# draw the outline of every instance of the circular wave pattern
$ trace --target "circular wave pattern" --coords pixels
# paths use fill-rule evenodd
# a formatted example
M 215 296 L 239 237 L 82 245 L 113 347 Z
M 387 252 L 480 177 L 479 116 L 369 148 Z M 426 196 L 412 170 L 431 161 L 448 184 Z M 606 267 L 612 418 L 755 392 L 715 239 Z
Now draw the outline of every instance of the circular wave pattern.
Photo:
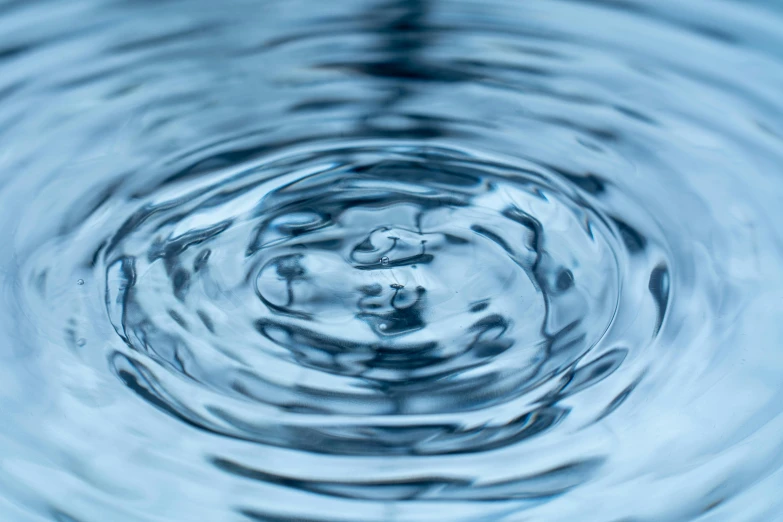
M 720 2 L 500 1 L 285 2 L 85 2 L 0 2 L 0 141 L 0 228 L 5 248 L 0 258 L 0 336 L 5 345 L 0 373 L 0 511 L 5 521 L 229 521 L 772 521 L 781 519 L 783 404 L 780 307 L 782 161 L 783 17 L 747 5 Z
M 186 419 L 209 429 L 281 446 L 329 454 L 436 454 L 474 452 L 525 438 L 555 424 L 566 412 L 554 404 L 567 393 L 545 385 L 577 363 L 604 335 L 619 304 L 616 250 L 622 246 L 615 226 L 561 192 L 541 174 L 443 150 L 423 151 L 401 148 L 323 151 L 250 169 L 212 187 L 150 205 L 129 219 L 108 250 L 107 304 L 114 326 L 129 347 L 240 409 L 235 413 L 215 403 L 206 419 L 183 397 L 166 405 Z M 627 350 L 611 350 L 580 379 L 583 387 L 616 367 Z M 121 378 L 135 387 L 146 380 L 138 363 L 119 353 L 113 360 Z M 490 408 L 507 407 L 516 400 L 515 417 L 495 426 Z M 470 411 L 486 417 L 482 427 L 460 428 L 461 416 Z M 267 411 L 273 421 L 253 424 L 260 410 Z M 532 405 L 527 393 L 536 390 L 541 403 Z M 158 391 L 147 390 L 162 403 L 168 402 Z M 568 233 L 551 237 L 546 231 L 559 229 Z

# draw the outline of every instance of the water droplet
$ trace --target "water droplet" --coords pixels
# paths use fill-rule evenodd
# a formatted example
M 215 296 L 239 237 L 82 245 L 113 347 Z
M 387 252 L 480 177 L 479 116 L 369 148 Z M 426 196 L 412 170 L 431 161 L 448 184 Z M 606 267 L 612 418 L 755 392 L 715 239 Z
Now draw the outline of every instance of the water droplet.
M 79 338 L 76 342 L 77 345 L 80 346 L 80 347 L 85 345 L 86 343 L 86 339 L 82 338 Z
M 82 286 L 80 285 L 84 285 L 84 283 L 85 283 L 83 279 L 78 279 L 77 281 L 77 285 Z
M 379 329 L 382 331 L 384 331 L 388 328 L 387 324 L 383 323 L 379 325 Z
M 381 264 L 385 266 L 389 265 L 390 261 L 389 257 L 385 256 L 380 259 Z

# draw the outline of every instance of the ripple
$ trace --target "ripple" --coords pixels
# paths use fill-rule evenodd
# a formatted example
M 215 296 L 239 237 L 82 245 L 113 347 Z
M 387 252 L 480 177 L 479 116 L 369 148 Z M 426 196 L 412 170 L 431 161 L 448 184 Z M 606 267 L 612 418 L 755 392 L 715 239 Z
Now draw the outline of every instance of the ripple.
M 779 520 L 783 432 L 779 306 L 783 288 L 780 218 L 783 63 L 780 13 L 745 3 L 563 0 L 524 3 L 422 0 L 270 3 L 140 2 L 89 0 L 60 4 L 37 1 L 0 7 L 0 238 L 0 338 L 5 346 L 0 373 L 0 511 L 7 520 L 466 521 Z
M 136 213 L 121 227 L 124 236 L 107 251 L 107 312 L 127 348 L 113 358 L 116 373 L 144 398 L 190 422 L 227 435 L 316 452 L 347 454 L 430 454 L 474 452 L 542 433 L 568 413 L 545 395 L 551 379 L 582 359 L 604 335 L 618 306 L 618 265 L 614 249 L 623 248 L 618 229 L 558 190 L 558 181 L 542 172 L 529 171 L 446 150 L 356 148 L 324 151 L 272 163 L 288 172 L 287 176 L 267 176 L 269 165 L 248 167 L 228 180 L 143 207 L 143 218 Z M 148 374 L 150 361 L 175 373 L 189 384 L 173 392 Z M 190 404 L 191 384 L 214 392 L 214 402 Z M 466 411 L 483 416 L 483 427 L 459 428 Z M 492 428 L 498 407 L 509 408 L 514 403 L 515 416 Z M 273 418 L 258 421 L 256 405 L 277 410 Z M 563 230 L 563 234 L 549 237 L 547 230 Z M 228 183 L 237 187 L 224 197 Z

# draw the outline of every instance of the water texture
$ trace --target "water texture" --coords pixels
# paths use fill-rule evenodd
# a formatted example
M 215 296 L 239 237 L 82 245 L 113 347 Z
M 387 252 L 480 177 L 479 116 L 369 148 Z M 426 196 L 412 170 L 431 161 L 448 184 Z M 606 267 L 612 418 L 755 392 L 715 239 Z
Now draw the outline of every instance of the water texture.
M 360 0 L 210 1 L 0 0 L 0 520 L 12 522 L 421 522 L 775 522 L 783 520 L 783 59 L 783 12 L 770 3 L 714 0 Z

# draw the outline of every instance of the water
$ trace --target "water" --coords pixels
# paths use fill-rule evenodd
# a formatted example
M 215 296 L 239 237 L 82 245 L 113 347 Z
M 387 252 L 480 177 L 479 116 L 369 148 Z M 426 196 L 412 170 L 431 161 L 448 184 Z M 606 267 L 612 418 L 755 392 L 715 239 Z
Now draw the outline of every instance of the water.
M 588 0 L 205 1 L 0 1 L 0 467 L 0 520 L 12 522 L 115 522 L 394 521 L 773 522 L 783 520 L 783 232 L 783 12 L 775 2 Z

